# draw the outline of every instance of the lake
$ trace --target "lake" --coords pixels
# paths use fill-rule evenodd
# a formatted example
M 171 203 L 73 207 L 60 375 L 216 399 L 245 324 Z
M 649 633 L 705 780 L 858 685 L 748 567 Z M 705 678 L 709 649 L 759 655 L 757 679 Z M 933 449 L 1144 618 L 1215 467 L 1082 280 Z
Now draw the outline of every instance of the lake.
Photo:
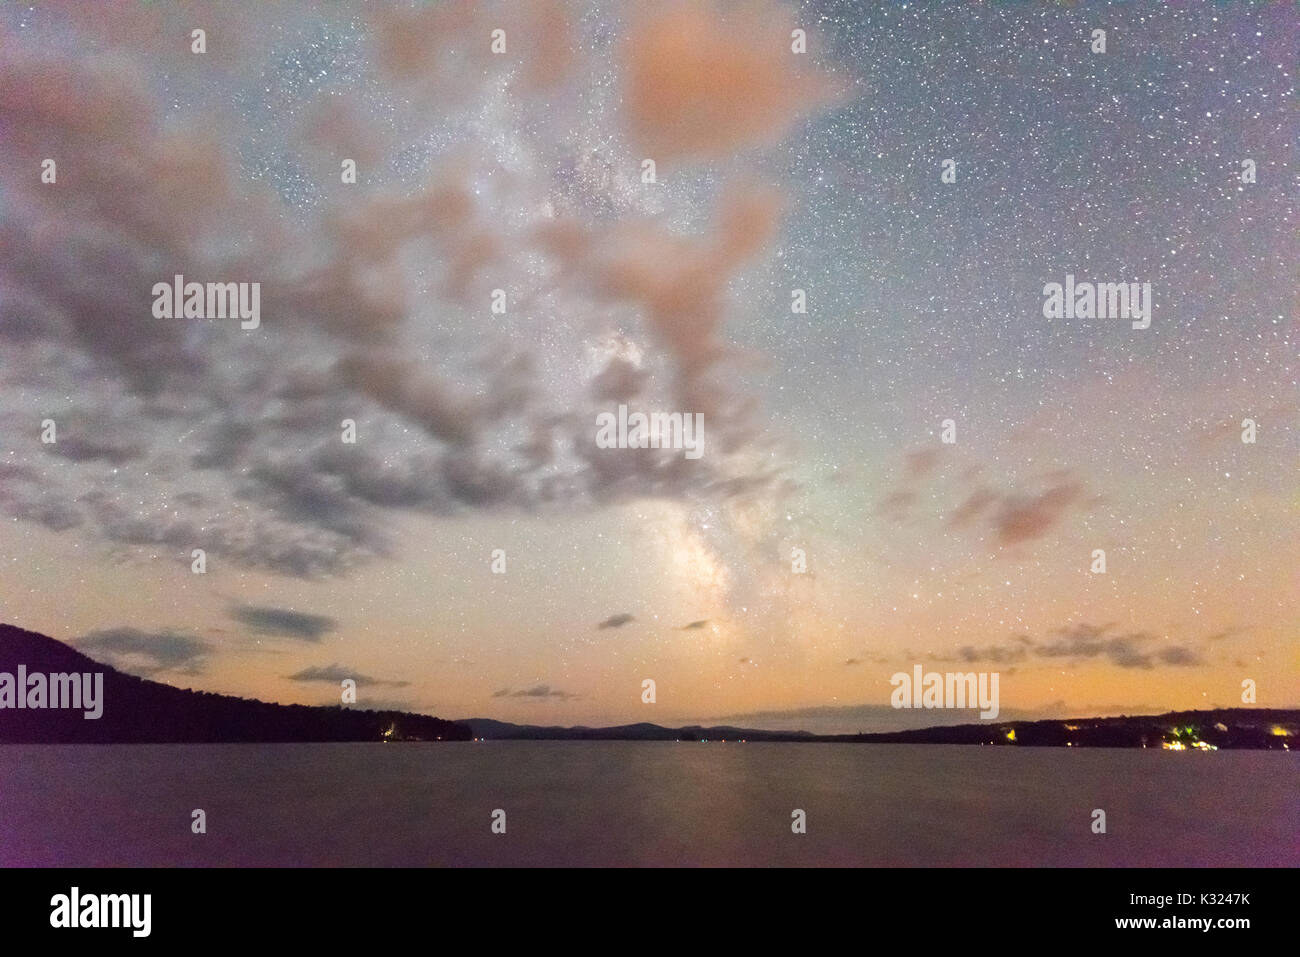
M 353 866 L 505 865 L 1244 866 L 1300 866 L 1300 781 L 1296 755 L 1274 752 L 1185 752 L 914 745 L 494 741 L 462 744 L 0 745 L 0 866 L 257 865 Z M 792 810 L 806 812 L 807 834 L 791 833 Z M 1091 833 L 1092 811 L 1105 810 L 1107 834 Z M 192 810 L 205 811 L 207 833 L 191 833 Z M 491 833 L 492 815 L 505 810 L 506 834 Z

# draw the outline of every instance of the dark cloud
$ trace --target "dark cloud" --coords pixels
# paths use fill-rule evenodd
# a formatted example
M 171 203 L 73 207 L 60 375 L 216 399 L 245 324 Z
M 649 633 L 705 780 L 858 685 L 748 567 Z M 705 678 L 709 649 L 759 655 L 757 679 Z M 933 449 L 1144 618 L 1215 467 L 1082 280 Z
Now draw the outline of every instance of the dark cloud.
M 184 673 L 198 673 L 203 660 L 212 650 L 209 645 L 196 637 L 173 631 L 148 632 L 128 627 L 91 631 L 73 642 L 77 649 L 95 658 L 103 657 L 108 663 L 127 671 L 147 675 L 167 671 L 178 671 Z
M 942 662 L 980 663 L 985 662 L 997 664 L 1010 664 L 1024 660 L 1027 655 L 1024 645 L 1000 646 L 995 644 L 983 647 L 964 646 L 958 650 L 956 657 L 945 657 L 934 655 L 930 656 L 932 660 Z
M 1055 630 L 1049 640 L 1037 641 L 1025 635 L 1014 636 L 1012 643 L 983 646 L 964 646 L 953 656 L 929 655 L 935 662 L 1009 665 L 1024 661 L 1031 655 L 1049 659 L 1062 658 L 1075 660 L 1104 659 L 1117 667 L 1147 670 L 1162 664 L 1179 667 L 1199 666 L 1205 663 L 1201 654 L 1189 645 L 1174 644 L 1158 647 L 1158 638 L 1147 632 L 1114 633 L 1114 624 L 1096 625 L 1088 623 L 1078 623 Z
M 620 402 L 625 403 L 638 395 L 647 384 L 651 375 L 630 361 L 614 356 L 602 371 L 592 379 L 592 397 L 599 401 Z
M 145 451 L 142 445 L 128 438 L 117 438 L 98 427 L 85 431 L 72 431 L 68 424 L 60 421 L 60 417 L 54 415 L 54 420 L 58 426 L 57 441 L 44 446 L 49 453 L 78 462 L 100 460 L 119 465 L 144 457 Z
M 336 663 L 331 665 L 322 667 L 316 666 L 306 668 L 292 675 L 285 676 L 286 680 L 301 682 L 323 682 L 337 685 L 347 679 L 353 680 L 357 687 L 370 686 L 381 686 L 400 687 L 407 686 L 411 682 L 379 679 L 360 674 L 354 670 L 348 669 Z
M 620 613 L 611 616 L 601 622 L 596 626 L 598 630 L 621 627 L 635 620 L 633 615 L 625 613 Z
M 681 626 L 676 630 L 696 630 L 704 628 L 709 624 L 709 620 L 696 620 Z
M 872 652 L 869 650 L 864 650 L 857 655 L 849 658 L 844 663 L 845 666 L 853 666 L 859 664 L 873 664 L 878 665 L 887 664 L 891 659 Z
M 1159 664 L 1174 666 L 1196 666 L 1204 663 L 1199 653 L 1188 647 L 1180 645 L 1171 645 L 1156 649 L 1148 647 L 1158 639 L 1148 632 L 1135 632 L 1112 634 L 1113 625 L 1097 625 L 1079 623 L 1056 630 L 1053 640 L 1035 645 L 1033 649 L 1035 655 L 1047 658 L 1089 659 L 1103 657 L 1118 667 L 1148 670 Z
M 1157 659 L 1162 663 L 1173 666 L 1199 666 L 1205 664 L 1203 657 L 1193 649 L 1180 646 L 1173 646 L 1159 650 L 1156 654 Z
M 47 483 L 37 469 L 28 466 L 0 463 L 0 508 L 19 519 L 34 522 L 56 531 L 63 531 L 81 525 L 85 520 L 79 508 L 71 502 L 59 500 L 48 495 Z
M 237 605 L 230 612 L 230 616 L 260 634 L 289 637 L 310 642 L 319 642 L 323 635 L 333 630 L 337 623 L 335 619 L 325 616 L 298 612 L 286 609 L 262 606 Z
M 580 695 L 563 691 L 558 689 L 552 689 L 549 685 L 541 684 L 527 689 L 512 691 L 508 688 L 499 690 L 493 693 L 492 697 L 497 698 L 549 699 L 568 700 L 578 698 Z

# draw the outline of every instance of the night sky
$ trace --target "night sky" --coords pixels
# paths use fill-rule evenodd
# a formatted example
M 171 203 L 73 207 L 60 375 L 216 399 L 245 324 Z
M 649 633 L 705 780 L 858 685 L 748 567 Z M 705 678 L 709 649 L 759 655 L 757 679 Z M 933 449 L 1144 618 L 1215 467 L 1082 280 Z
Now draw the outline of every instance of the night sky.
M 1242 680 L 1255 680 L 1261 707 L 1300 704 L 1300 433 L 1296 85 L 1300 16 L 1293 4 L 634 3 L 533 1 L 467 4 L 4 3 L 0 16 L 0 619 L 68 641 L 94 657 L 169 683 L 284 702 L 337 703 L 343 677 L 359 682 L 359 705 L 544 724 L 719 721 L 836 732 L 918 723 L 887 705 L 894 671 L 999 671 L 1003 719 L 1240 706 Z M 705 452 L 596 448 L 596 415 L 618 407 L 703 414 Z M 260 282 L 261 320 L 154 318 L 151 287 L 178 274 L 197 282 Z M 1044 318 L 1044 285 L 1076 281 L 1152 284 L 1150 328 L 1119 318 Z M 793 29 L 807 31 L 807 53 L 791 52 Z

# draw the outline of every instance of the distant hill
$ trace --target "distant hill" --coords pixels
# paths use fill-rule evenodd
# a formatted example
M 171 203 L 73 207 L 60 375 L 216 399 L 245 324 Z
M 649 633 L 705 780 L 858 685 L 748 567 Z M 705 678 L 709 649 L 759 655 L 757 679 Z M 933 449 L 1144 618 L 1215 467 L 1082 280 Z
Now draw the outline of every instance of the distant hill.
M 580 740 L 699 741 L 703 740 L 794 741 L 817 740 L 816 736 L 804 731 L 780 732 L 738 728 L 729 726 L 668 728 L 649 723 L 639 723 L 601 728 L 521 725 L 484 718 L 473 718 L 460 721 L 472 729 L 475 737 L 491 740 Z
M 164 743 L 381 741 L 385 740 L 466 741 L 474 737 L 467 726 L 438 718 L 395 711 L 366 711 L 336 707 L 273 704 L 255 700 L 178 688 L 123 673 L 98 662 L 53 638 L 7 625 L 0 625 L 0 673 L 16 675 L 19 664 L 30 674 L 103 672 L 103 715 L 97 719 L 86 719 L 82 710 L 0 708 L 0 743 Z
M 482 718 L 464 720 L 478 738 L 504 740 L 744 741 L 751 742 L 888 743 L 1071 747 L 1148 748 L 1186 750 L 1251 749 L 1286 750 L 1300 735 L 1300 709 L 1242 709 L 1169 712 L 1164 715 L 971 724 L 882 733 L 847 735 L 817 735 L 802 731 L 776 732 L 726 726 L 669 728 L 647 723 L 601 728 L 518 725 Z
M 1007 722 L 999 724 L 972 724 L 875 734 L 834 736 L 823 740 L 883 743 L 972 744 L 1061 747 L 1154 748 L 1181 750 L 1255 749 L 1260 750 L 1285 750 L 1300 737 L 1300 709 L 1237 708 L 1170 712 L 1159 715 Z

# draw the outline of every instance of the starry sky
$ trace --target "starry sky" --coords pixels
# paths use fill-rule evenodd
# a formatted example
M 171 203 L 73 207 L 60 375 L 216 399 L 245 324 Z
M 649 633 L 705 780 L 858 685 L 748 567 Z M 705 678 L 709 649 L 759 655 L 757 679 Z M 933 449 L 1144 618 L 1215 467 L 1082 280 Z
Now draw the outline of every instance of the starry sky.
M 728 722 L 826 732 L 967 721 L 971 716 L 891 710 L 889 677 L 899 670 L 998 671 L 1003 719 L 1239 706 L 1243 679 L 1256 681 L 1260 706 L 1300 705 L 1300 393 L 1297 389 L 1297 10 L 1293 4 L 965 4 L 564 0 L 332 5 L 120 2 L 0 4 L 0 620 L 52 635 L 123 669 L 179 685 L 285 702 L 337 703 L 342 678 L 358 682 L 358 705 L 547 724 Z M 153 317 L 151 287 L 180 273 L 193 282 L 260 282 L 261 322 Z M 703 414 L 705 451 L 597 448 L 596 415 L 618 407 Z M 1077 281 L 1152 283 L 1150 329 L 1116 318 L 1044 318 L 1043 287 Z

